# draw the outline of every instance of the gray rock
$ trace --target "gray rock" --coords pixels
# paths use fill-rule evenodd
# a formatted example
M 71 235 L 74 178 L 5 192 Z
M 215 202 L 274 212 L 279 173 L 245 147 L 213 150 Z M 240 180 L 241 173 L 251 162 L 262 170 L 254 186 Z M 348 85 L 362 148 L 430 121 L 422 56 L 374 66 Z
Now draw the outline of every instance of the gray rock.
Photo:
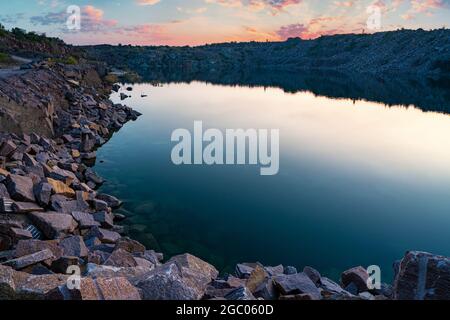
M 316 286 L 320 284 L 321 278 L 321 274 L 315 269 L 311 267 L 307 266 L 303 269 L 303 271 L 311 280 Z
M 32 254 L 20 257 L 3 263 L 3 265 L 12 267 L 13 268 L 17 270 L 20 270 L 32 265 L 36 264 L 40 262 L 54 258 L 53 254 L 50 250 L 46 249 Z
M 95 211 L 107 211 L 109 209 L 108 204 L 104 201 L 96 199 L 94 199 L 93 203 Z
M 54 275 L 31 275 L 27 273 L 16 271 L 8 267 L 0 266 L 0 300 L 40 300 L 49 299 L 48 294 L 53 290 L 66 284 L 68 276 L 52 274 Z
M 41 182 L 34 187 L 34 194 L 37 201 L 41 206 L 47 206 L 49 203 L 51 198 L 52 192 L 52 187 L 49 183 L 43 182 Z
M 93 227 L 99 227 L 100 223 L 94 220 L 94 216 L 92 214 L 85 212 L 77 211 L 73 211 L 72 214 L 73 217 L 78 224 L 80 229 L 89 229 Z
M 126 251 L 121 249 L 118 249 L 114 251 L 104 263 L 104 265 L 108 266 L 119 267 L 134 267 L 138 266 L 138 265 L 132 254 Z
M 76 222 L 71 215 L 59 213 L 52 212 L 48 212 L 42 213 L 34 212 L 29 214 L 30 217 L 33 222 L 43 233 L 47 238 L 51 239 L 62 238 L 68 233 L 74 232 L 77 227 L 77 223 Z
M 300 273 L 292 275 L 282 275 L 274 277 L 274 283 L 275 287 L 279 290 L 282 295 L 309 294 L 313 296 L 317 299 L 321 299 L 320 291 L 307 275 L 303 273 Z
M 15 257 L 19 257 L 32 254 L 47 249 L 51 251 L 55 259 L 59 259 L 63 254 L 63 250 L 59 247 L 58 242 L 54 240 L 48 241 L 44 241 L 33 239 L 27 240 L 20 240 L 17 244 L 15 251 Z
M 369 277 L 369 276 L 365 268 L 364 268 L 360 266 L 348 270 L 343 272 L 341 275 L 341 282 L 343 287 L 347 287 L 350 283 L 354 283 L 358 289 L 358 292 L 363 292 L 368 290 L 367 285 L 367 281 Z
M 57 273 L 63 274 L 67 274 L 68 272 L 68 268 L 74 266 L 81 266 L 81 262 L 79 257 L 73 256 L 64 256 L 54 261 L 53 261 L 51 265 L 51 270 L 52 270 Z
M 264 268 L 270 276 L 280 275 L 284 273 L 284 267 L 283 265 L 280 265 L 276 266 L 265 266 Z
M 252 300 L 256 300 L 256 299 L 250 291 L 245 287 L 240 287 L 238 288 L 233 290 L 225 296 L 225 299 L 228 300 L 239 301 Z
M 65 238 L 61 240 L 59 245 L 63 250 L 63 255 L 66 256 L 70 256 L 79 257 L 83 258 L 88 256 L 89 251 L 84 242 L 82 237 L 80 236 L 73 236 L 71 237 Z
M 12 208 L 15 213 L 25 213 L 36 212 L 40 212 L 44 211 L 44 209 L 38 205 L 34 203 L 28 202 L 15 202 L 12 204 Z
M 108 204 L 108 206 L 114 209 L 118 208 L 122 205 L 122 201 L 121 201 L 115 197 L 107 194 L 102 193 L 97 195 L 97 199 L 104 201 Z
M 103 243 L 108 243 L 115 244 L 121 237 L 119 233 L 96 227 L 93 227 L 88 233 L 85 237 L 85 239 L 88 239 L 93 237 L 97 237 Z
M 244 279 L 248 279 L 253 271 L 253 270 L 256 265 L 257 264 L 251 264 L 253 265 L 248 264 L 244 263 L 246 264 L 237 264 L 235 270 L 236 276 L 239 278 Z
M 135 284 L 141 291 L 144 299 L 153 300 L 197 300 L 203 297 L 209 284 L 218 273 L 214 267 L 199 259 L 190 255 L 181 255 L 173 258 L 167 263 L 159 267 L 138 279 Z
M 124 237 L 117 241 L 115 249 L 122 249 L 133 254 L 143 254 L 147 251 L 146 250 L 145 246 L 135 240 L 133 240 L 127 237 Z M 152 254 L 151 251 L 150 254 Z
M 406 253 L 400 264 L 399 271 L 394 281 L 394 298 L 400 300 L 450 300 L 450 257 L 439 256 L 424 252 L 412 251 Z
M 93 216 L 94 220 L 100 224 L 102 228 L 109 229 L 113 228 L 114 226 L 114 224 L 113 215 L 105 211 L 101 211 L 103 212 L 95 212 Z
M 33 191 L 33 182 L 30 178 L 13 174 L 10 174 L 6 179 L 6 185 L 8 192 L 13 200 L 27 202 L 35 202 L 35 199 Z
M 2 156 L 6 157 L 13 153 L 17 148 L 16 144 L 14 144 L 14 142 L 10 140 L 6 140 L 5 142 L 4 140 L 0 147 L 0 156 Z
M 284 274 L 289 275 L 298 273 L 297 269 L 295 267 L 291 266 L 286 266 L 284 269 Z
M 322 296 L 329 298 L 336 295 L 345 295 L 349 296 L 353 295 L 349 292 L 340 287 L 338 284 L 331 280 L 325 277 L 322 277 L 321 280 L 320 284 L 320 288 L 322 288 Z

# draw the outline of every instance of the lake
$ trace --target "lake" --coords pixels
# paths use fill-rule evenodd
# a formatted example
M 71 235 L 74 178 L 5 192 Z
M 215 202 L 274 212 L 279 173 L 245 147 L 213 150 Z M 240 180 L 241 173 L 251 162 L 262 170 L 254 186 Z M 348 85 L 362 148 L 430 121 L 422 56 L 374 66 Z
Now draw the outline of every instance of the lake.
M 129 218 L 124 222 L 131 236 L 149 247 L 162 252 L 168 257 L 180 253 L 189 252 L 206 260 L 224 272 L 232 272 L 236 263 L 259 261 L 266 265 L 293 265 L 300 269 L 307 265 L 314 267 L 323 274 L 336 279 L 342 271 L 354 266 L 380 265 L 384 282 L 390 282 L 393 275 L 392 264 L 408 250 L 422 250 L 450 256 L 450 118 L 446 113 L 428 112 L 411 105 L 407 107 L 362 99 L 324 96 L 304 89 L 296 92 L 275 87 L 214 84 L 192 80 L 189 83 L 135 84 L 131 93 L 124 88 L 120 91 L 132 95 L 125 103 L 143 114 L 136 122 L 129 123 L 98 151 L 96 170 L 108 180 L 101 190 L 114 195 L 125 201 L 124 206 L 118 210 Z M 280 129 L 280 170 L 276 176 L 260 176 L 259 166 L 241 165 L 220 166 L 194 165 L 175 166 L 171 160 L 171 151 L 175 144 L 171 140 L 172 131 L 181 127 L 192 131 L 195 120 L 202 120 L 204 128 L 233 129 Z M 111 99 L 120 103 L 119 93 L 113 93 Z

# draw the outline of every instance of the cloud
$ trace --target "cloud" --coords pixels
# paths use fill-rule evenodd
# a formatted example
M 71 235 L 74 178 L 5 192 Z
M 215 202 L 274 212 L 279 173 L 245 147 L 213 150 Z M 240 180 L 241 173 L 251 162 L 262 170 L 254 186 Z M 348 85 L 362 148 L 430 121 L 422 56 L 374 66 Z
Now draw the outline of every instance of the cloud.
M 424 14 L 431 17 L 436 9 L 443 9 L 448 7 L 450 2 L 449 0 L 410 0 L 410 9 L 400 17 L 405 20 L 410 20 L 415 18 L 419 14 Z
M 81 32 L 106 32 L 110 29 L 116 26 L 119 23 L 115 20 L 109 19 L 104 19 L 104 11 L 91 5 L 86 5 L 88 6 L 83 7 L 81 13 Z M 66 21 L 69 16 L 64 10 L 59 12 L 50 12 L 42 16 L 32 16 L 29 21 L 34 25 L 50 26 L 51 25 L 60 25 L 62 31 L 64 32 L 68 31 L 66 28 Z
M 137 4 L 143 6 L 154 5 L 160 2 L 160 0 L 137 0 Z
M 299 4 L 303 2 L 303 0 L 205 0 L 206 3 L 211 4 L 217 4 L 226 7 L 234 8 L 245 7 L 251 10 L 255 11 L 259 11 L 264 9 L 268 9 L 274 12 L 281 11 L 287 6 Z

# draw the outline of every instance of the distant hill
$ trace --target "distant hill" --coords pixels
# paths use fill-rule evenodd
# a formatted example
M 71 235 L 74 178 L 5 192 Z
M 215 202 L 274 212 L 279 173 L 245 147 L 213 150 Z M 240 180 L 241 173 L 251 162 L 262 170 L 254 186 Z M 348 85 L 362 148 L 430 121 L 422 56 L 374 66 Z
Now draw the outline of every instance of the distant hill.
M 115 67 L 136 71 L 145 77 L 160 72 L 182 72 L 186 73 L 219 72 L 248 69 L 255 69 L 292 71 L 313 70 L 379 74 L 398 73 L 437 76 L 450 76 L 450 29 L 441 29 L 432 31 L 416 30 L 403 30 L 370 34 L 352 34 L 325 36 L 312 40 L 290 39 L 284 42 L 257 42 L 217 44 L 194 47 L 141 46 L 115 46 L 105 45 L 84 47 L 91 57 L 104 61 Z

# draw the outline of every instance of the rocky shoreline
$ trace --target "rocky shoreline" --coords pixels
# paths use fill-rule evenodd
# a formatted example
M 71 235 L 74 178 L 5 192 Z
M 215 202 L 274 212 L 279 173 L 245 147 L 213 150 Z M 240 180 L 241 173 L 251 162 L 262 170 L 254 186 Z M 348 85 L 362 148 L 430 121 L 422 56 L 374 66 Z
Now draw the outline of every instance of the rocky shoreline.
M 307 266 L 300 272 L 289 266 L 265 266 L 259 263 L 237 264 L 235 275 L 221 275 L 213 266 L 190 254 L 180 255 L 165 261 L 162 255 L 125 236 L 124 230 L 118 223 L 126 217 L 113 213 L 122 204 L 118 198 L 95 191 L 104 181 L 91 167 L 96 157 L 95 150 L 103 144 L 128 121 L 136 120 L 140 114 L 121 104 L 114 104 L 108 99 L 112 87 L 101 79 L 107 74 L 103 65 L 84 63 L 68 65 L 46 61 L 32 64 L 27 72 L 0 80 L 0 108 L 1 120 L 0 149 L 0 299 L 107 300 L 196 300 L 201 299 L 230 300 L 354 300 L 419 299 L 450 299 L 450 259 L 421 252 L 409 252 L 396 266 L 396 277 L 393 285 L 383 284 L 379 290 L 368 290 L 367 285 L 368 274 L 364 268 L 358 267 L 342 272 L 340 285 Z

